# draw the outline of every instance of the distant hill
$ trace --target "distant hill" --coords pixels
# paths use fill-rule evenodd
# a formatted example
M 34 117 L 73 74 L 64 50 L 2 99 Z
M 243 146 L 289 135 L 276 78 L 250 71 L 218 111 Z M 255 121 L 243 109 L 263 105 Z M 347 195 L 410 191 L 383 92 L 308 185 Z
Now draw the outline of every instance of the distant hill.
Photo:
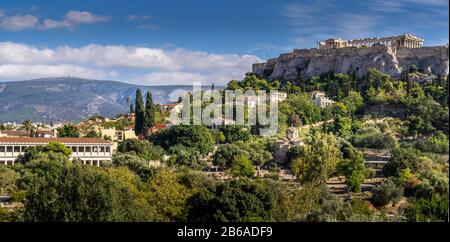
M 140 87 L 143 92 L 151 91 L 155 103 L 167 103 L 177 99 L 176 93 L 185 90 L 191 91 L 193 86 L 141 86 L 112 81 L 104 81 L 84 79 L 68 77 L 63 78 L 53 78 L 37 79 L 24 81 L 4 82 L 0 82 L 0 122 L 20 122 L 26 119 L 30 119 L 35 122 L 78 121 L 98 114 L 107 117 L 113 117 L 121 113 L 127 113 L 129 110 L 126 100 L 127 96 L 131 96 L 134 102 L 135 90 Z

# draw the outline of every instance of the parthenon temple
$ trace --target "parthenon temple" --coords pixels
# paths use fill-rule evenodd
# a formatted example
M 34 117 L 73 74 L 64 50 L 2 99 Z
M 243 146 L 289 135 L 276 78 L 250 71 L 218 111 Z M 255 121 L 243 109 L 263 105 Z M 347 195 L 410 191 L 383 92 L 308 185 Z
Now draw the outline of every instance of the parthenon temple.
M 423 46 L 424 39 L 418 37 L 411 34 L 403 34 L 403 35 L 387 37 L 379 38 L 378 37 L 374 38 L 366 38 L 350 40 L 346 40 L 339 38 L 334 38 L 319 42 L 318 43 L 318 49 L 330 49 L 350 47 L 371 47 L 375 45 L 382 45 L 390 47 L 418 48 Z

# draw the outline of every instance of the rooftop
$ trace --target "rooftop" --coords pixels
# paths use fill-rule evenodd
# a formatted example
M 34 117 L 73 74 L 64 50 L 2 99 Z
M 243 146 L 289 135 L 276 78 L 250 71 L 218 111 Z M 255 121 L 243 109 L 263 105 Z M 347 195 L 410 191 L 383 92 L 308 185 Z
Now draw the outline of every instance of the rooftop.
M 29 134 L 24 130 L 2 130 L 1 132 L 0 130 L 0 134 L 4 134 L 8 136 L 28 136 Z
M 86 144 L 110 144 L 111 142 L 98 138 L 26 138 L 0 137 L 0 143 L 31 143 L 42 144 L 46 144 L 50 142 L 57 142 L 65 144 L 77 144 L 81 143 Z

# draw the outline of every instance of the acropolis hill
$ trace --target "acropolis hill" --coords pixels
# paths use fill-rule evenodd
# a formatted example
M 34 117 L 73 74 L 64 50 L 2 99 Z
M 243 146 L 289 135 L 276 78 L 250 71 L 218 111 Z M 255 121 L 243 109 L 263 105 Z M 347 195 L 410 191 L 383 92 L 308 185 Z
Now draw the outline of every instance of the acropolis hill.
M 320 75 L 328 72 L 349 74 L 353 72 L 359 79 L 366 75 L 368 68 L 375 68 L 382 72 L 390 74 L 394 78 L 399 77 L 403 70 L 415 64 L 418 69 L 428 74 L 447 77 L 449 72 L 448 51 L 448 45 L 444 46 L 423 47 L 423 39 L 407 34 L 404 35 L 381 38 L 372 38 L 352 40 L 348 41 L 340 39 L 330 39 L 323 42 L 318 42 L 318 47 L 314 49 L 296 49 L 291 53 L 282 54 L 277 58 L 270 59 L 265 63 L 260 63 L 254 64 L 252 72 L 263 78 L 270 80 L 294 80 L 300 78 L 306 79 L 310 78 L 314 75 Z

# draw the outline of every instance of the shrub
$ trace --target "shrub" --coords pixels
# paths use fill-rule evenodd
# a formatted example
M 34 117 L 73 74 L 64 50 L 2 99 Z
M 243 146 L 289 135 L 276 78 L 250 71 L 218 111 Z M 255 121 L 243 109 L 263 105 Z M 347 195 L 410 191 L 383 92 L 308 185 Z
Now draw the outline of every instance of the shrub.
M 392 179 L 388 179 L 386 182 L 379 186 L 373 189 L 372 194 L 372 201 L 374 205 L 380 206 L 384 206 L 391 202 L 395 204 L 396 203 L 400 200 L 403 194 L 403 187 L 399 187 Z
M 373 168 L 369 168 L 365 170 L 365 177 L 368 179 L 374 178 L 376 174 L 376 170 L 372 169 Z
M 411 205 L 406 209 L 405 213 L 408 221 L 413 221 L 417 222 L 424 221 L 428 222 L 431 221 L 448 221 L 448 197 L 442 197 L 434 196 L 430 199 L 426 199 L 422 198 L 418 199 L 414 199 L 411 203 Z

